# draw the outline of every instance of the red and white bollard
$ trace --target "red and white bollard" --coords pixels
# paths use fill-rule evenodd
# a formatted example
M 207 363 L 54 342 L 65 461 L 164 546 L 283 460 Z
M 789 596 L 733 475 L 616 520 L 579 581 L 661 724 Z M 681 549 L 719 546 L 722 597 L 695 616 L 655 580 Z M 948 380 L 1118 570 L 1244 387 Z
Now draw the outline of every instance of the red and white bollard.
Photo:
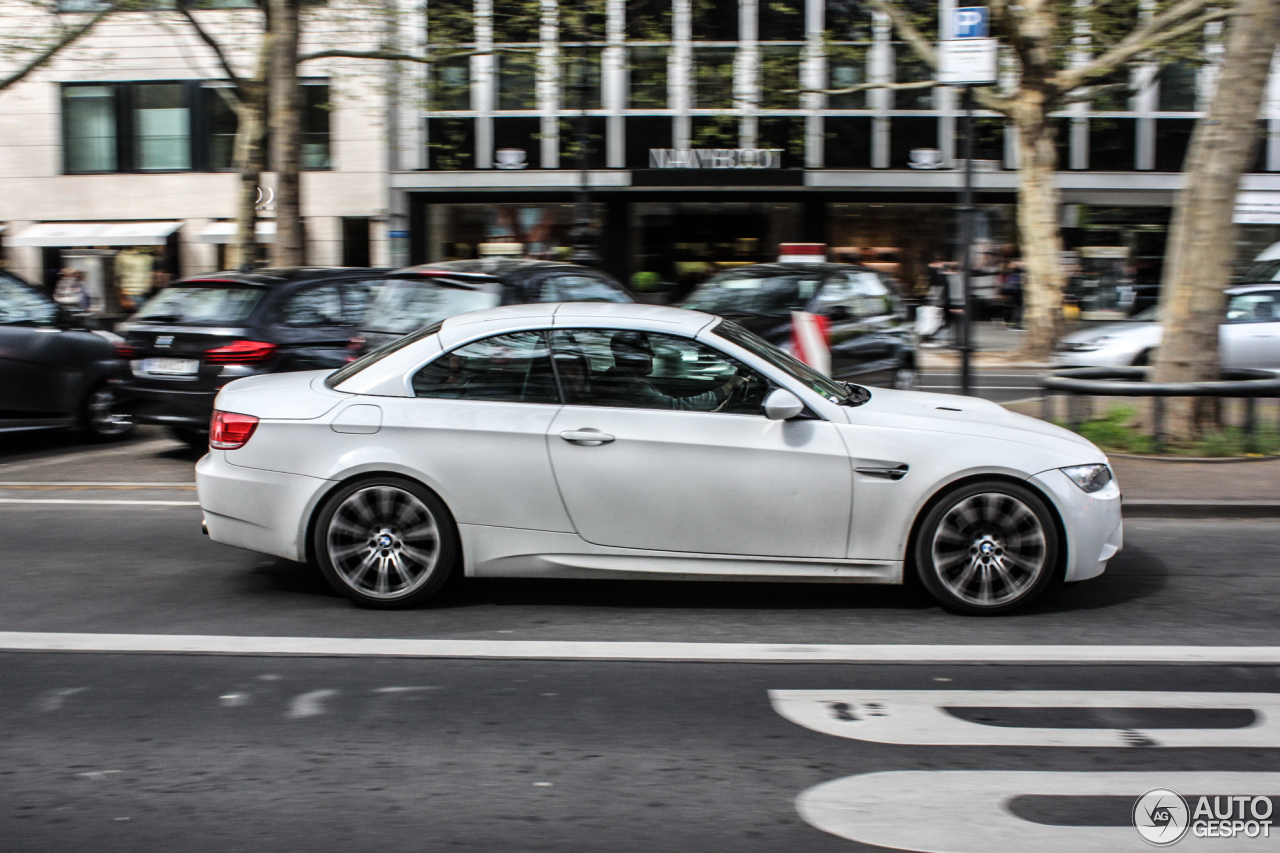
M 792 311 L 792 350 L 796 358 L 823 374 L 829 376 L 831 371 L 829 324 L 827 318 L 807 312 Z

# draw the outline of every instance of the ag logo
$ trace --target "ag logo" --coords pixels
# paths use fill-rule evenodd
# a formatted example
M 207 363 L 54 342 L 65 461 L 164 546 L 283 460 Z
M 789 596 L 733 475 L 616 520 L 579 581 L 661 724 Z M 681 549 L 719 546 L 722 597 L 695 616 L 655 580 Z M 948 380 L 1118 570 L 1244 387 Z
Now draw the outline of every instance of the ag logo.
M 1135 828 L 1144 840 L 1155 846 L 1169 846 L 1180 840 L 1188 832 L 1190 813 L 1186 801 L 1174 791 L 1164 788 L 1156 788 L 1145 793 L 1135 803 L 1132 816 Z

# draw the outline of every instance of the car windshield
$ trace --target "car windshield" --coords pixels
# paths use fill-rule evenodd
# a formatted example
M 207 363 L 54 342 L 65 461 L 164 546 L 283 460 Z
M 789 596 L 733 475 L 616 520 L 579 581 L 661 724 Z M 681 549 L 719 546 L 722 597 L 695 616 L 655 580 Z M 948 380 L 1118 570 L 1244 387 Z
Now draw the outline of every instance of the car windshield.
M 382 288 L 363 321 L 362 328 L 368 331 L 395 334 L 406 334 L 461 313 L 495 307 L 501 303 L 497 284 L 483 285 L 478 289 L 449 282 L 417 279 L 389 279 Z
M 1280 280 L 1280 260 L 1272 260 L 1257 263 L 1248 270 L 1241 283 L 1267 283 Z
M 1159 315 L 1158 306 L 1152 306 L 1128 318 L 1133 322 L 1159 322 Z
M 53 323 L 57 315 L 57 307 L 53 302 L 43 297 L 32 289 L 7 276 L 0 275 L 0 325 L 17 325 L 21 324 L 46 325 Z
M 803 383 L 807 387 L 833 403 L 859 405 L 869 400 L 871 395 L 868 390 L 859 386 L 838 382 L 822 374 L 751 332 L 729 321 L 722 321 L 712 329 L 716 335 L 740 346 Z
M 263 288 L 251 285 L 186 283 L 168 287 L 148 301 L 133 315 L 132 320 L 140 322 L 191 325 L 227 325 L 241 323 L 247 319 L 266 293 Z
M 682 307 L 714 313 L 745 313 L 783 316 L 802 308 L 815 293 L 821 281 L 821 275 L 817 273 L 779 274 L 775 272 L 741 272 L 735 271 L 721 274 L 700 285 L 687 299 Z

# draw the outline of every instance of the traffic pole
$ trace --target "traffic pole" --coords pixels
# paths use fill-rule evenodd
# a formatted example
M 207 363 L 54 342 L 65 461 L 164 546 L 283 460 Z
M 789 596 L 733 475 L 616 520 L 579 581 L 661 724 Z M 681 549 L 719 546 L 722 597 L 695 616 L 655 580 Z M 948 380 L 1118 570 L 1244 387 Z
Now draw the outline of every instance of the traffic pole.
M 961 394 L 967 396 L 972 394 L 972 373 L 971 356 L 973 349 L 971 315 L 972 304 L 971 291 L 971 277 L 973 230 L 973 167 L 972 86 L 965 86 L 963 90 L 963 102 L 964 110 L 963 129 L 964 183 L 960 208 L 962 244 L 962 314 L 959 345 L 961 357 Z

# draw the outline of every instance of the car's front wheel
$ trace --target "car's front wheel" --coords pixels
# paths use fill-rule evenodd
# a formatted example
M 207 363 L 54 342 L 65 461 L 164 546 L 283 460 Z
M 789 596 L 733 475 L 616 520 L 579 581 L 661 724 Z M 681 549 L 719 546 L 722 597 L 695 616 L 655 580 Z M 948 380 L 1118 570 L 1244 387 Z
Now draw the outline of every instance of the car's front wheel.
M 1027 488 L 1011 483 L 993 481 L 968 485 L 945 496 L 930 511 L 918 531 L 914 546 L 916 567 L 923 584 L 946 609 L 967 615 L 992 615 L 1006 613 L 1026 605 L 1042 594 L 1052 581 L 1059 555 L 1059 536 L 1049 509 L 1041 498 Z
M 130 416 L 118 412 L 119 396 L 109 385 L 101 385 L 92 391 L 86 400 L 83 418 L 84 428 L 95 438 L 105 440 L 114 440 L 127 435 L 133 428 Z
M 460 552 L 456 528 L 444 503 L 427 489 L 411 481 L 391 477 L 359 481 L 339 489 L 323 505 L 314 528 L 313 549 L 320 567 L 331 586 L 358 605 L 375 608 L 397 608 L 415 606 L 439 591 L 453 573 Z

